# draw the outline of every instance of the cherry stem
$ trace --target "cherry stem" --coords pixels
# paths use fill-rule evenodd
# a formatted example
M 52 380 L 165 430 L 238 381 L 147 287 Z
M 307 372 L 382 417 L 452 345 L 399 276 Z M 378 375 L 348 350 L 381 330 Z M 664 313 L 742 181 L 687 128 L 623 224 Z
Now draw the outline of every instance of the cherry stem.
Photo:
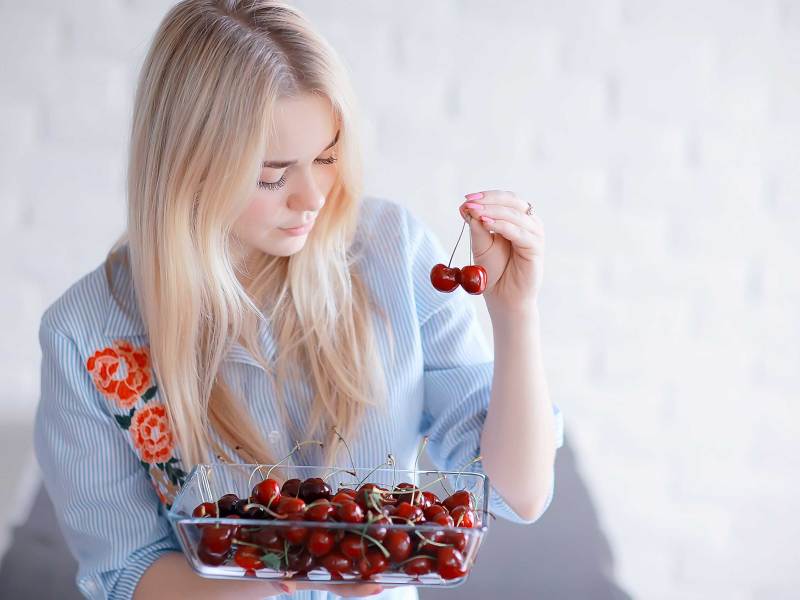
M 441 547 L 454 547 L 454 544 L 443 543 L 434 541 L 425 537 L 422 533 L 418 531 L 414 531 L 415 535 L 421 539 L 425 540 L 425 543 Z
M 464 228 L 468 222 L 464 221 L 462 225 L 462 228 L 457 241 L 447 265 L 449 269 L 452 262 L 453 257 L 460 242 L 460 240 L 463 234 Z
M 333 425 L 332 430 L 337 437 L 338 437 L 339 441 L 343 443 L 346 449 L 349 458 L 351 462 L 351 468 L 356 472 L 356 467 L 349 447 L 344 437 L 340 434 L 335 426 Z M 354 477 L 358 477 L 355 474 Z
M 334 470 L 323 478 L 323 481 L 327 481 L 330 477 L 338 473 L 339 473 L 343 472 L 353 476 L 355 479 L 357 476 L 355 472 L 344 468 L 339 468 L 341 469 L 336 469 Z
M 469 246 L 470 264 L 474 264 L 473 247 L 471 227 L 471 223 L 472 217 L 473 216 L 469 215 L 470 222 L 469 233 Z
M 392 466 L 388 463 L 386 462 L 374 468 L 369 472 L 359 481 L 358 486 L 359 487 L 361 486 L 366 479 L 376 471 L 381 468 L 387 466 Z
M 296 442 L 291 452 L 282 459 L 275 464 L 271 466 L 267 473 L 267 478 L 269 478 L 272 470 L 288 459 L 298 451 L 302 446 L 310 444 L 317 444 L 321 447 L 324 447 L 323 443 L 316 440 L 309 440 L 302 442 Z
M 468 466 L 482 460 L 482 456 L 478 454 L 478 456 L 474 458 L 470 461 L 465 464 L 459 469 L 454 485 L 458 489 L 458 482 L 460 477 Z
M 385 557 L 389 558 L 389 552 L 380 541 L 362 531 L 356 529 L 350 531 L 368 540 L 377 546 L 379 550 L 383 553 Z
M 421 454 L 427 445 L 429 439 L 427 435 L 422 437 L 423 438 L 415 458 L 414 467 L 414 477 L 415 489 L 412 493 L 411 502 L 412 506 L 414 504 L 415 496 L 416 489 L 419 487 L 415 485 L 418 478 L 417 472 L 419 459 Z M 462 228 L 462 234 L 463 232 L 463 226 Z
M 429 555 L 415 555 L 399 563 L 396 565 L 401 566 L 416 559 L 421 558 L 426 558 L 436 562 L 437 558 Z

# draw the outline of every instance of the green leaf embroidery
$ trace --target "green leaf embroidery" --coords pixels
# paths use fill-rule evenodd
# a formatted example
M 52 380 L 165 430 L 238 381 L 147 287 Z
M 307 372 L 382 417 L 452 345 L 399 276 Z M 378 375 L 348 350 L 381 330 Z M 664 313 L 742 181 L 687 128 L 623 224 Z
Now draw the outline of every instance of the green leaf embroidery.
M 143 401 L 147 402 L 155 396 L 157 390 L 157 386 L 153 385 L 155 386 L 150 387 L 141 397 Z
M 143 468 L 149 473 L 150 467 L 149 463 L 139 460 L 141 461 L 139 461 Z
M 135 412 L 135 408 L 131 408 L 131 409 L 128 415 L 114 415 L 115 420 L 117 421 L 121 428 L 125 430 L 129 429 L 131 424 L 131 420 Z

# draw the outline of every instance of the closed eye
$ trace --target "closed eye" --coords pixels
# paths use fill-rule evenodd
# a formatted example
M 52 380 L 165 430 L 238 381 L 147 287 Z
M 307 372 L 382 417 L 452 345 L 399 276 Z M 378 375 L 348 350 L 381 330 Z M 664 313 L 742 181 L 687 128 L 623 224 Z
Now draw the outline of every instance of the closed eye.
M 287 171 L 284 172 L 280 179 L 276 182 L 272 182 L 258 181 L 258 188 L 273 190 L 279 189 L 285 185 L 287 176 Z M 336 156 L 333 155 L 327 158 L 317 159 L 313 162 L 317 164 L 329 165 L 334 164 L 337 160 Z

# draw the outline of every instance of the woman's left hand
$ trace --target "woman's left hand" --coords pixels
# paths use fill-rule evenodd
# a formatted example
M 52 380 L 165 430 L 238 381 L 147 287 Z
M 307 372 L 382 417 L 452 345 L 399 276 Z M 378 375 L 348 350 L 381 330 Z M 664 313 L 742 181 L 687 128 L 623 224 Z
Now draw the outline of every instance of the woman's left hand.
M 543 222 L 535 213 L 528 215 L 529 203 L 510 191 L 491 190 L 467 195 L 467 201 L 459 207 L 462 218 L 469 221 L 471 231 L 474 263 L 486 268 L 488 280 L 484 295 L 490 315 L 499 316 L 505 313 L 525 312 L 535 308 L 543 277 L 545 238 Z

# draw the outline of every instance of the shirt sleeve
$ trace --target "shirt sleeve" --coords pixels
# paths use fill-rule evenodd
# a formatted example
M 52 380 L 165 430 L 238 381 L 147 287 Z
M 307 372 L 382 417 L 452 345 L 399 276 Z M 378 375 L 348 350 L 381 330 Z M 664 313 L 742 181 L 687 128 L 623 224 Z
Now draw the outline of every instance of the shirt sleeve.
M 41 373 L 41 394 L 35 420 L 34 445 L 46 488 L 53 502 L 58 521 L 68 546 L 80 565 L 75 581 L 85 597 L 95 599 L 130 599 L 143 572 L 163 553 L 180 550 L 166 517 L 159 515 L 160 501 L 138 459 L 95 388 L 73 341 L 47 324 L 43 318 L 39 333 L 42 354 Z
M 434 234 L 419 223 L 412 237 L 412 264 L 420 323 L 424 368 L 424 409 L 422 433 L 429 437 L 427 450 L 433 462 L 441 469 L 457 471 L 480 454 L 480 438 L 490 399 L 493 371 L 493 361 L 488 343 L 483 333 L 473 305 L 460 289 L 450 293 L 440 293 L 431 286 L 429 275 L 432 266 L 448 258 Z M 490 482 L 489 510 L 496 515 L 517 523 L 532 523 L 542 515 L 553 498 L 554 483 L 541 513 L 532 519 L 524 519 L 511 508 L 494 488 Z M 563 446 L 563 421 L 560 409 L 554 405 L 554 423 L 557 447 Z M 470 464 L 467 470 L 483 472 L 482 461 Z

